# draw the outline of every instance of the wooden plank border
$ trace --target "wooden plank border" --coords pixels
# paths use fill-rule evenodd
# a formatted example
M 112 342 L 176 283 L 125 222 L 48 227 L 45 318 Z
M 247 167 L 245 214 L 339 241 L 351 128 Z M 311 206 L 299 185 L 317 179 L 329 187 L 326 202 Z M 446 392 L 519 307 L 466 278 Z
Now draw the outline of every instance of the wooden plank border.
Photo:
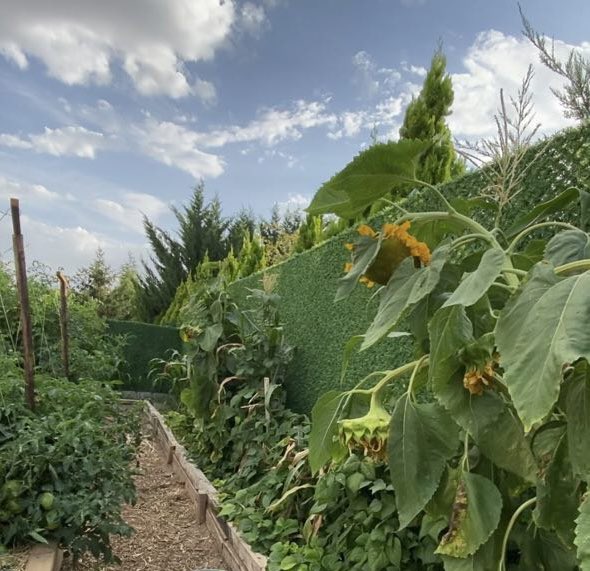
M 174 435 L 167 425 L 163 417 L 149 401 L 144 401 L 144 424 L 150 429 L 153 442 L 180 482 L 184 484 L 187 494 L 192 501 L 199 522 L 204 522 L 217 545 L 220 553 L 228 567 L 229 571 L 266 571 L 267 561 L 266 557 L 254 552 L 248 544 L 243 540 L 234 526 L 218 515 L 219 508 L 217 491 L 202 471 L 195 466 L 189 459 L 186 449 L 177 441 Z M 138 401 L 122 400 L 122 405 L 132 405 Z
M 56 544 L 52 543 L 45 545 L 35 545 L 31 550 L 25 567 L 25 571 L 58 571 L 61 569 L 63 558 L 63 552 Z

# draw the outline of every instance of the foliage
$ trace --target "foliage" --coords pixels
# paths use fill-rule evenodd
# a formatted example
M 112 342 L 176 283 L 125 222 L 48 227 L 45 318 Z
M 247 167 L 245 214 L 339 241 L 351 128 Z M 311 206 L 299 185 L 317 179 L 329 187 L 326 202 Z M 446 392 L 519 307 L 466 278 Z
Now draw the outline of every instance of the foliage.
M 590 117 L 590 59 L 585 57 L 581 51 L 575 49 L 571 50 L 565 63 L 556 55 L 553 41 L 549 49 L 546 37 L 536 31 L 524 15 L 522 9 L 519 4 L 520 13 L 523 25 L 525 37 L 537 48 L 540 60 L 547 68 L 561 76 L 566 81 L 563 90 L 550 88 L 564 109 L 564 116 L 586 122 Z
M 120 411 L 115 393 L 109 386 L 86 380 L 76 384 L 66 381 L 37 376 L 38 410 L 32 414 L 24 405 L 24 390 L 20 375 L 11 376 L 5 373 L 0 382 L 0 518 L 0 547 L 32 541 L 55 541 L 72 552 L 76 558 L 85 551 L 109 561 L 114 559 L 110 546 L 110 535 L 129 535 L 132 530 L 121 518 L 122 504 L 135 500 L 135 490 L 132 478 L 131 462 L 134 458 L 138 435 L 138 418 Z
M 308 214 L 299 228 L 297 242 L 295 246 L 295 251 L 299 253 L 309 249 L 322 241 L 324 237 L 323 230 L 323 217 L 310 215 Z
M 138 277 L 134 260 L 130 257 L 129 261 L 121 267 L 120 271 L 114 272 L 106 262 L 103 249 L 98 248 L 95 258 L 89 266 L 81 269 L 76 273 L 71 281 L 73 290 L 81 300 L 94 300 L 97 304 L 99 315 L 107 318 L 128 320 L 137 318 L 137 293 Z
M 119 336 L 108 335 L 106 320 L 100 316 L 100 303 L 94 299 L 71 292 L 68 298 L 68 317 L 70 364 L 70 371 L 72 378 L 92 378 L 96 380 L 112 380 L 116 374 L 122 358 L 124 339 Z M 62 366 L 60 354 L 59 292 L 56 288 L 57 280 L 53 280 L 44 268 L 42 271 L 33 272 L 29 280 L 29 291 L 36 370 L 56 377 L 62 375 Z M 0 301 L 2 309 L 2 317 L 0 321 L 0 350 L 12 359 L 20 360 L 22 340 L 20 325 L 20 314 L 14 278 L 5 269 L 0 269 Z
M 91 298 L 104 305 L 111 290 L 115 275 L 106 262 L 105 257 L 104 250 L 99 247 L 96 252 L 95 258 L 91 264 L 86 268 L 81 268 L 73 278 L 74 288 L 76 292 L 85 297 Z
M 218 199 L 205 203 L 204 187 L 201 183 L 194 190 L 188 205 L 181 208 L 171 208 L 179 225 L 178 239 L 157 226 L 147 218 L 143 219 L 146 235 L 153 252 L 149 263 L 143 263 L 144 275 L 139 278 L 138 295 L 140 315 L 146 321 L 152 321 L 169 307 L 178 287 L 207 255 L 213 260 L 222 260 L 229 250 L 226 236 L 230 223 L 221 217 L 221 205 Z
M 271 267 L 263 272 L 276 277 L 276 291 L 281 297 L 281 310 L 286 338 L 298 348 L 289 366 L 285 381 L 289 405 L 298 411 L 309 413 L 318 397 L 329 390 L 354 386 L 355 380 L 374 370 L 384 370 L 403 364 L 413 353 L 411 337 L 389 338 L 353 357 L 341 381 L 339 373 L 342 367 L 342 349 L 350 337 L 364 332 L 370 323 L 376 306 L 373 290 L 358 288 L 346 299 L 337 304 L 333 303 L 347 255 L 344 245 L 353 241 L 357 230 L 345 230 L 312 250 L 289 259 L 277 267 Z M 565 222 L 573 222 L 579 217 L 570 200 L 580 194 L 570 187 L 584 188 L 590 167 L 590 125 L 565 131 L 531 148 L 525 155 L 520 165 L 526 172 L 520 183 L 521 191 L 506 205 L 501 221 L 502 227 L 510 228 L 521 214 L 528 213 L 538 217 L 540 204 L 555 199 L 555 206 L 561 205 L 554 216 Z M 481 201 L 480 192 L 489 186 L 490 177 L 481 171 L 476 171 L 440 187 L 441 192 L 452 202 L 468 207 L 479 222 L 486 224 L 495 218 L 495 211 L 485 205 L 491 200 Z M 229 289 L 241 305 L 248 306 L 248 289 L 260 287 L 261 275 L 255 274 L 231 285 Z M 401 205 L 408 210 L 426 210 L 433 202 L 429 194 L 417 192 L 410 195 Z M 532 240 L 514 259 L 520 269 L 529 259 L 537 259 L 543 252 L 535 252 L 536 241 Z M 366 222 L 378 229 L 386 222 L 387 210 Z M 539 236 L 544 238 L 544 230 L 539 230 Z M 534 164 L 527 166 L 532 159 Z
M 379 462 L 386 447 L 400 530 L 436 523 L 436 550 L 415 553 L 417 569 L 434 562 L 448 571 L 470 568 L 486 571 L 532 568 L 574 570 L 577 564 L 586 565 L 588 536 L 584 518 L 587 509 L 584 498 L 588 483 L 587 420 L 584 413 L 590 379 L 590 336 L 586 325 L 590 310 L 590 235 L 581 229 L 588 224 L 587 191 L 583 188 L 546 202 L 506 224 L 503 211 L 523 190 L 513 186 L 506 198 L 493 204 L 499 211 L 487 227 L 472 218 L 469 202 L 449 202 L 438 188 L 428 185 L 421 191 L 441 206 L 438 210 L 413 212 L 400 207 L 400 215 L 376 232 L 365 226 L 359 227 L 359 236 L 348 248 L 352 255 L 347 275 L 340 280 L 339 298 L 349 296 L 356 282 L 385 284 L 377 290 L 379 305 L 365 334 L 353 338 L 346 351 L 368 348 L 391 335 L 410 334 L 417 348 L 416 359 L 392 369 L 373 372 L 348 391 L 331 391 L 314 406 L 309 461 L 315 473 L 326 464 L 341 465 L 347 447 Z M 363 153 L 342 171 L 350 182 L 346 189 L 349 204 L 367 201 Z M 576 205 L 577 225 L 550 218 L 569 204 Z M 407 172 L 415 164 L 400 146 L 396 171 Z M 407 387 L 388 404 L 391 384 L 409 376 Z M 328 204 L 323 186 L 312 203 Z M 400 255 L 383 255 L 394 242 Z M 531 257 L 529 247 L 534 237 L 538 254 Z M 333 212 L 341 205 L 332 201 Z
M 421 157 L 417 172 L 417 179 L 433 184 L 443 183 L 465 172 L 465 166 L 456 153 L 453 144 L 450 131 L 446 123 L 446 117 L 450 115 L 454 97 L 451 78 L 446 72 L 446 59 L 440 47 L 432 58 L 431 66 L 427 73 L 420 93 L 407 107 L 403 124 L 399 131 L 400 139 L 415 139 L 434 142 L 433 146 Z

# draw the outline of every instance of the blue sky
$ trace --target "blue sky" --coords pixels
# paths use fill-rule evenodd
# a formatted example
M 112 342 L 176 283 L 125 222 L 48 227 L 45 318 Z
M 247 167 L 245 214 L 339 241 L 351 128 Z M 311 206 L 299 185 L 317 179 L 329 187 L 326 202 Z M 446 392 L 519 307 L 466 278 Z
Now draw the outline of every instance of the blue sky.
M 381 139 L 396 138 L 406 105 L 419 89 L 437 42 L 442 39 L 456 91 L 455 109 L 449 121 L 456 137 L 473 139 L 493 135 L 492 119 L 500 87 L 514 94 L 529 63 L 535 64 L 534 90 L 537 116 L 546 134 L 568 125 L 549 89 L 561 81 L 538 63 L 534 49 L 522 37 L 516 2 L 505 0 L 230 0 L 102 0 L 3 0 L 0 4 L 0 200 L 20 196 L 29 257 L 70 271 L 91 259 L 97 247 L 103 246 L 112 265 L 119 266 L 130 253 L 139 258 L 147 252 L 140 222 L 142 211 L 165 227 L 174 228 L 168 205 L 185 201 L 196 181 L 203 179 L 209 196 L 218 194 L 228 215 L 247 205 L 260 215 L 267 215 L 276 201 L 284 208 L 304 207 L 319 185 L 339 169 L 369 141 L 373 126 Z M 555 37 L 560 53 L 574 46 L 590 53 L 590 3 L 585 0 L 523 0 L 522 6 L 536 28 Z M 0 238 L 10 247 L 7 219 L 0 223 Z

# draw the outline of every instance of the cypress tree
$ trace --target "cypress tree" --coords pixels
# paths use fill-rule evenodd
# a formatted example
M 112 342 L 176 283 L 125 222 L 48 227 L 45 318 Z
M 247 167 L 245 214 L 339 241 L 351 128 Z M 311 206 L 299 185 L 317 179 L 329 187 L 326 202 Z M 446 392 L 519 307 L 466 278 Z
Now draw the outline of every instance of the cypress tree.
M 433 56 L 430 68 L 426 76 L 420 93 L 408 106 L 405 114 L 404 121 L 399 133 L 401 139 L 417 139 L 433 141 L 433 146 L 422 158 L 417 171 L 417 178 L 431 184 L 438 184 L 449 180 L 463 173 L 465 169 L 464 162 L 458 158 L 454 148 L 450 131 L 446 123 L 446 117 L 450 115 L 454 96 L 451 77 L 446 71 L 446 59 L 440 47 Z

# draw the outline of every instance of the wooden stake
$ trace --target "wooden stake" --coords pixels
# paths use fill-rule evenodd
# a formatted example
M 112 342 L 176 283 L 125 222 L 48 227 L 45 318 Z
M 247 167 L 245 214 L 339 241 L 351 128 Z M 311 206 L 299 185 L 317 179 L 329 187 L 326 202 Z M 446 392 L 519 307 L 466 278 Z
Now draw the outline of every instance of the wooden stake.
M 69 379 L 70 378 L 69 357 L 68 319 L 67 296 L 67 280 L 61 271 L 57 271 L 57 275 L 60 285 L 60 320 L 61 342 L 61 351 L 64 376 Z
M 27 404 L 31 410 L 35 409 L 34 357 L 31 320 L 25 257 L 24 244 L 20 223 L 20 217 L 19 200 L 11 197 L 10 202 L 13 227 L 13 245 L 15 261 L 15 267 L 17 286 L 20 302 L 21 323 L 23 338 L 25 390 Z

